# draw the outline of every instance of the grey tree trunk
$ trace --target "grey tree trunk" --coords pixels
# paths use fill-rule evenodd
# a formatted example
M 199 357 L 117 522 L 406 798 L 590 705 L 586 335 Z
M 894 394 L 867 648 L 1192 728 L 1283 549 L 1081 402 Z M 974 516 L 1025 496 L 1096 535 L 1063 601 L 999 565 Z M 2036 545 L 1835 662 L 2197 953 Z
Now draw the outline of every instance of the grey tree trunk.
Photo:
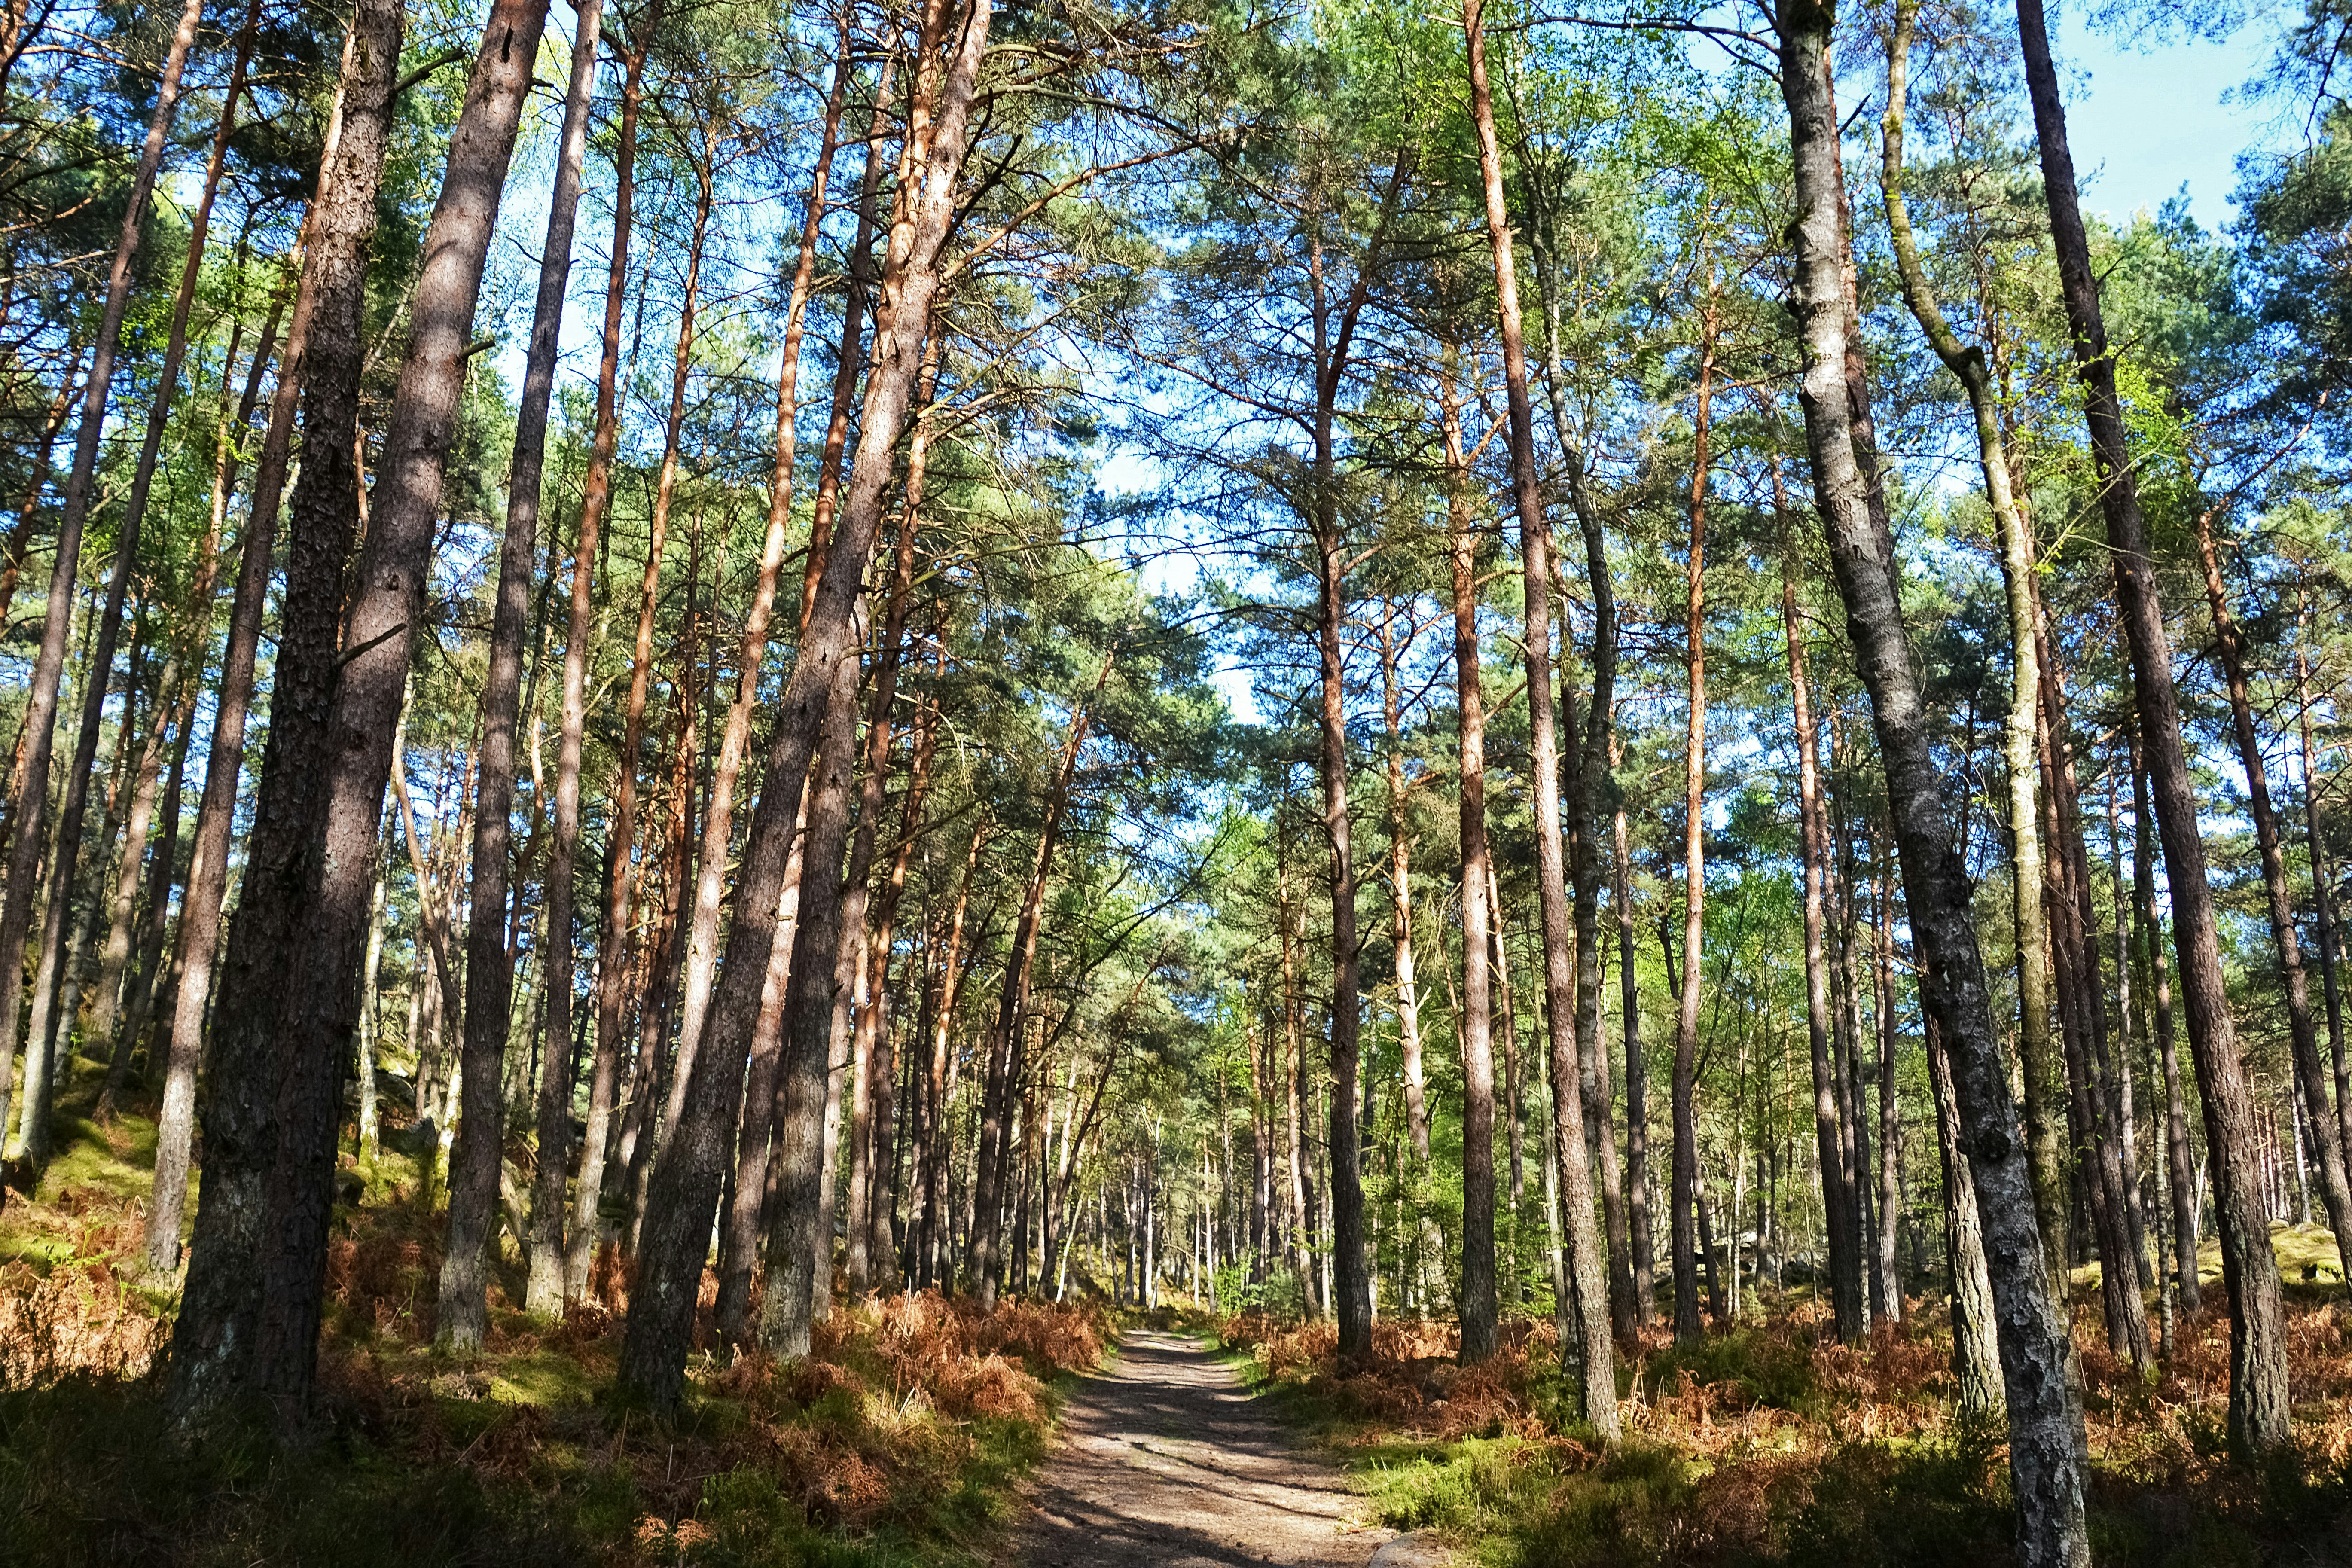
M 1684 868 L 1685 909 L 1681 980 L 1672 1082 L 1673 1151 L 1670 1226 L 1675 1295 L 1674 1325 L 1677 1343 L 1696 1343 L 1703 1335 L 1696 1272 L 1702 1257 L 1693 1229 L 1694 1209 L 1698 1200 L 1695 1084 L 1704 971 L 1706 725 L 1706 698 L 1704 634 L 1706 528 L 1717 322 L 1711 263 L 1695 405 L 1695 447 L 1688 505 L 1685 618 L 1686 703 Z
M 1630 1341 L 1640 1314 L 1646 1314 L 1647 1288 L 1635 1285 L 1631 1216 L 1616 1149 L 1608 1052 L 1600 1037 L 1601 947 L 1599 930 L 1600 837 L 1603 805 L 1615 795 L 1616 740 L 1613 732 L 1619 629 L 1603 523 L 1591 487 L 1583 446 L 1566 411 L 1566 378 L 1561 363 L 1561 302 L 1552 241 L 1553 207 L 1548 203 L 1535 229 L 1536 273 L 1547 322 L 1545 383 L 1555 434 L 1561 448 L 1570 500 L 1585 544 L 1587 584 L 1593 608 L 1592 689 L 1580 739 L 1565 681 L 1561 699 L 1570 716 L 1561 733 L 1569 820 L 1569 877 L 1574 902 L 1578 1007 L 1576 1022 L 1588 1121 L 1594 1132 L 1609 1266 L 1611 1316 L 1617 1336 Z
M 2345 1151 L 2336 1117 L 2329 1112 L 2327 1068 L 2322 1062 L 2275 806 L 2272 799 L 2262 743 L 2254 726 L 2243 635 L 2231 612 L 2211 530 L 2214 509 L 2208 508 L 2197 516 L 2197 534 L 2206 594 L 2231 708 L 2239 757 L 2248 781 L 2249 813 L 2254 826 L 2274 947 L 2279 958 L 2287 1006 L 2291 1063 L 2296 1086 L 2308 1110 L 2309 1134 L 2316 1159 L 2319 1192 L 2338 1251 L 2340 1276 L 2347 1289 L 2352 1289 L 2352 1188 L 2347 1188 Z
M 2164 957 L 2161 918 L 2155 906 L 2156 835 L 2137 729 L 2128 730 L 2135 795 L 2135 912 L 2148 973 L 2155 1035 L 2165 1092 L 2165 1140 L 2170 1205 L 2173 1264 L 2179 1312 L 2192 1317 L 2202 1309 L 2198 1253 L 2197 1180 L 2188 1131 L 2175 1034 L 2170 981 Z
M 2029 521 L 2016 500 L 1998 419 L 1998 404 L 1981 346 L 1963 343 L 1944 317 L 1918 255 L 1902 185 L 1908 56 L 1917 0 L 1899 0 L 1889 50 L 1889 104 L 1882 118 L 1881 191 L 1905 300 L 1940 360 L 1961 384 L 1969 401 L 1986 495 L 1997 526 L 2012 658 L 2010 706 L 2003 730 L 2012 841 L 2012 913 L 2020 998 L 2019 1050 L 2024 1091 L 2029 1159 L 2049 1259 L 2061 1266 L 2067 1254 L 2068 1207 L 2050 1026 L 2051 981 L 2043 899 L 2044 857 L 2038 805 L 2035 716 L 2041 688 L 2033 594 L 2034 546 Z
M 262 1298 L 252 1386 L 277 1408 L 281 1425 L 306 1421 L 315 1369 L 342 1071 L 355 1025 L 383 809 L 438 518 L 440 494 L 488 249 L 545 16 L 546 0 L 496 0 L 467 87 L 413 300 L 410 333 L 369 510 L 369 530 L 347 609 L 348 645 L 337 662 L 325 770 L 308 783 L 320 798 L 299 907 L 298 961 L 285 969 L 275 1109 L 280 1133 L 268 1184 Z M 476 1145 L 452 1171 L 452 1195 L 488 1186 L 480 1213 L 496 1213 L 506 1017 L 504 998 L 469 1037 L 462 1068 L 463 1117 Z M 498 853 L 505 854 L 504 812 L 499 813 Z M 468 1239 L 457 1236 L 451 1250 L 462 1258 Z
M 1464 966 L 1461 1020 L 1465 1098 L 1463 1112 L 1463 1229 L 1459 1360 L 1464 1365 L 1490 1358 L 1496 1351 L 1497 1318 L 1495 1238 L 1496 1179 L 1493 1154 L 1494 1086 L 1488 943 L 1491 868 L 1486 825 L 1484 724 L 1475 561 L 1476 540 L 1458 483 L 1453 486 L 1452 578 L 1459 770 L 1460 888 Z M 1462 442 L 1458 414 L 1451 405 L 1444 412 L 1449 474 L 1455 472 Z
M 1924 995 L 1948 1051 L 1986 1241 L 2010 1420 L 2010 1466 L 2019 1520 L 2019 1559 L 2032 1568 L 2083 1568 L 2089 1561 L 2084 1491 L 2087 1455 L 2072 1341 L 2050 1298 L 2020 1130 L 2009 1093 L 1971 915 L 1968 879 L 1950 832 L 1907 629 L 1904 624 L 1893 538 L 1868 505 L 1851 428 L 1846 306 L 1841 274 L 1848 247 L 1842 219 L 1843 171 L 1828 71 L 1833 11 L 1807 0 L 1782 0 L 1777 10 L 1781 87 L 1790 117 L 1798 219 L 1793 227 L 1796 310 L 1806 352 L 1800 387 L 1814 484 L 1861 675 L 1870 695 L 1914 940 L 1925 966 Z
M 299 381 L 306 457 L 290 504 L 291 532 L 274 665 L 270 720 L 241 883 L 209 1039 L 202 1038 L 209 952 L 187 963 L 173 1034 L 174 1080 L 184 1051 L 191 1089 L 200 1043 L 207 1054 L 202 1109 L 207 1160 L 186 1279 L 173 1337 L 171 1406 L 183 1427 L 198 1426 L 256 1392 L 266 1255 L 273 1238 L 270 1184 L 287 1133 L 277 1095 L 286 1078 L 281 1021 L 289 989 L 299 990 L 291 958 L 308 921 L 305 875 L 331 744 L 329 721 L 341 637 L 346 562 L 358 522 L 359 481 L 353 458 L 363 353 L 361 315 L 404 22 L 402 0 L 368 0 L 355 12 L 344 52 L 339 118 L 306 231 L 303 277 L 281 374 L 280 405 L 290 409 L 289 382 Z M 272 432 L 256 476 L 256 516 L 248 527 L 223 690 L 251 684 L 252 644 L 239 647 L 239 624 L 248 615 L 256 639 L 270 574 L 269 522 L 287 450 L 274 410 Z M 221 813 L 199 829 L 193 915 L 217 908 L 238 770 L 237 752 L 222 753 L 223 731 L 242 724 L 216 726 L 206 814 L 218 790 Z M 174 1199 L 150 1215 L 150 1262 L 174 1240 L 186 1173 L 184 1137 L 159 1152 L 157 1191 Z
M 2335 873 L 2323 847 L 2317 805 L 2318 775 L 2310 716 L 2309 666 L 2299 626 L 2296 668 L 2305 836 L 2313 889 L 2335 1083 L 2339 1142 L 2352 1159 L 2352 1060 L 2347 1060 L 2342 1003 L 2340 931 L 2333 890 Z
M 1622 1025 L 1624 1048 L 1627 1110 L 1626 1209 L 1633 1321 L 1638 1328 L 1655 1317 L 1654 1246 L 1648 1200 L 1647 1132 L 1648 1129 L 1647 1075 L 1640 1027 L 1640 1003 L 1635 956 L 1638 927 L 1633 907 L 1628 819 L 1621 795 L 1612 814 L 1612 900 L 1618 926 Z M 1612 716 L 1610 735 L 1612 770 L 1622 763 L 1620 739 Z
M 1019 1033 L 1024 1025 L 1043 919 L 1044 901 L 1067 805 L 1074 774 L 1093 716 L 1116 661 L 1116 648 L 1106 651 L 1093 695 L 1074 712 L 1049 793 L 1036 857 L 1024 889 L 999 997 L 997 1018 L 988 1039 L 975 1182 L 975 1223 L 969 1264 L 975 1298 L 984 1310 L 993 1305 L 1000 1280 L 997 1251 L 1006 1186 L 1014 1087 L 1018 1082 Z
M 1952 1284 L 1950 1306 L 1953 1332 L 1953 1369 L 1958 1387 L 1958 1406 L 1965 1415 L 1986 1422 L 1997 1421 L 2005 1415 L 2002 1370 L 1995 1326 L 1997 1315 L 1970 1164 L 1963 1144 L 1961 1121 L 1951 1071 L 1933 1011 L 1926 1014 L 1927 1051 L 1937 1120 L 1939 1155 L 1944 1177 L 1948 1268 Z
M 816 245 L 840 121 L 853 65 L 845 24 L 839 33 L 837 55 L 812 177 L 797 262 L 788 299 L 779 376 L 775 459 L 772 472 L 769 513 L 751 606 L 739 654 L 739 679 L 710 785 L 694 915 L 695 952 L 715 951 L 722 870 L 731 834 L 734 791 L 750 736 L 750 721 L 784 551 L 794 481 L 798 374 L 807 304 L 813 286 Z M 731 1342 L 742 1342 L 748 1324 L 749 1289 L 764 1189 L 775 1052 L 754 1046 L 735 1167 L 737 1182 L 722 1248 L 718 1319 L 721 1333 Z M 785 971 L 772 976 L 776 1006 L 788 974 L 790 935 L 781 932 L 772 946 L 771 964 Z M 689 997 L 698 983 L 706 996 L 715 971 L 705 967 L 689 973 Z M 704 930 L 707 881 L 709 929 Z

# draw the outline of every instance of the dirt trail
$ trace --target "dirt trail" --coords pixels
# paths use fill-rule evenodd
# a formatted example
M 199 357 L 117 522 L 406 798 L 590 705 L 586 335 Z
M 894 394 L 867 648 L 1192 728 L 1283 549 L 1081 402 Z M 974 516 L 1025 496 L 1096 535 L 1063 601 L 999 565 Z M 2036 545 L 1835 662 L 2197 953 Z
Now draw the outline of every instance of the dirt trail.
M 1200 1568 L 1272 1564 L 1315 1568 L 1363 1568 L 1391 1532 L 1354 1527 L 1362 1505 L 1332 1466 L 1304 1452 L 1271 1417 L 1253 1405 L 1235 1374 L 1189 1339 L 1139 1331 L 1125 1337 L 1117 1364 L 1085 1384 L 1065 1409 L 1062 1446 L 1047 1462 L 1037 1487 L 1034 1512 L 1018 1531 L 1007 1562 L 1023 1568 Z

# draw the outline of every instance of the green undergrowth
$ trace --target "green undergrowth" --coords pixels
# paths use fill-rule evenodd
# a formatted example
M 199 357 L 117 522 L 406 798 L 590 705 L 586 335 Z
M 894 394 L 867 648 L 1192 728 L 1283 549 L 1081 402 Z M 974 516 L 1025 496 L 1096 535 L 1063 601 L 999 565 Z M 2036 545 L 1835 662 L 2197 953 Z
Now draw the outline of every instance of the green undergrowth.
M 1366 1516 L 1389 1529 L 1433 1531 L 1466 1562 L 1501 1568 L 1997 1568 L 2016 1561 L 2005 1428 L 1959 1421 L 1951 1410 L 1948 1331 L 1931 1310 L 1858 1349 L 1821 1342 L 1814 1325 L 1780 1317 L 1678 1348 L 1654 1331 L 1619 1369 L 1626 1439 L 1606 1450 L 1569 1418 L 1575 1404 L 1545 1335 L 1507 1333 L 1504 1352 L 1480 1369 L 1460 1369 L 1431 1351 L 1452 1331 L 1440 1324 L 1376 1328 L 1372 1354 L 1346 1363 L 1331 1354 L 1328 1327 L 1228 1320 L 1218 1350 L 1250 1379 L 1265 1405 L 1338 1458 L 1367 1500 Z M 2122 1394 L 2106 1383 L 2103 1351 L 2085 1352 L 2094 1403 L 2089 1518 L 2095 1562 L 2158 1568 L 2352 1563 L 2352 1418 L 2338 1393 L 2352 1345 L 2346 1324 L 2324 1311 L 2300 1319 L 2309 1356 L 2297 1359 L 2297 1383 L 2325 1389 L 2335 1403 L 2297 1422 L 2297 1450 L 2263 1467 L 2231 1463 L 2216 1409 L 2183 1409 L 2177 1384 Z M 2205 1323 L 2198 1350 L 2226 1354 L 2227 1321 Z
M 101 1128 L 79 1110 L 88 1075 L 60 1094 L 59 1150 L 35 1194 L 12 1193 L 0 1218 L 0 1568 L 166 1564 L 173 1568 L 530 1568 L 554 1563 L 635 1568 L 950 1568 L 989 1561 L 1020 1479 L 1044 1458 L 1063 1391 L 1103 1353 L 1112 1318 L 1101 1306 L 1006 1302 L 989 1314 L 932 1294 L 845 1305 L 820 1327 L 812 1356 L 787 1363 L 695 1354 L 677 1417 L 659 1422 L 612 1401 L 625 1282 L 555 1321 L 512 1310 L 521 1279 L 511 1247 L 494 1271 L 489 1339 L 481 1352 L 459 1356 L 432 1342 L 442 1219 L 417 1161 L 389 1150 L 363 1168 L 346 1152 L 331 1240 L 318 1415 L 301 1442 L 280 1442 L 267 1423 L 230 1424 L 187 1441 L 166 1426 L 161 1357 L 176 1283 L 142 1280 L 137 1248 L 154 1130 L 140 1106 Z

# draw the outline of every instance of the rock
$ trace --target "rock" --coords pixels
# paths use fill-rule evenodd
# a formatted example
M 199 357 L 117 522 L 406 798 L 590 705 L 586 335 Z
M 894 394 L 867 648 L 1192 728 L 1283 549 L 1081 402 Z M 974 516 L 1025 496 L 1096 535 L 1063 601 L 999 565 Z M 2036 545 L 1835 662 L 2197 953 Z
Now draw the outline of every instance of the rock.
M 1433 1531 L 1416 1531 L 1397 1537 L 1381 1547 L 1370 1559 L 1369 1568 L 1449 1568 L 1454 1561 L 1453 1553 L 1442 1544 Z

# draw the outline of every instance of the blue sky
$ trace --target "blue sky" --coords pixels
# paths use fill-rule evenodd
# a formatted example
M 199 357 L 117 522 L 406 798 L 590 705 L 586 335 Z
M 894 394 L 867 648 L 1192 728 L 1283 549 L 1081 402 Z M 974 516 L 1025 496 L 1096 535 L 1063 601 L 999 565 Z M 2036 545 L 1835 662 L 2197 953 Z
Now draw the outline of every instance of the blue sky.
M 2284 145 L 2301 137 L 2300 121 L 2281 126 L 2275 106 L 2223 102 L 2260 70 L 2276 43 L 2276 28 L 2268 19 L 2251 23 L 2222 42 L 2177 41 L 2141 47 L 2128 28 L 2089 28 L 2076 5 L 2061 17 L 2059 44 L 2070 79 L 2070 132 L 2089 207 L 2120 220 L 2141 207 L 2154 208 L 2187 186 L 2196 217 L 2209 229 L 2223 224 L 2234 211 L 2228 198 L 2237 184 L 2236 159 L 2243 150 Z

